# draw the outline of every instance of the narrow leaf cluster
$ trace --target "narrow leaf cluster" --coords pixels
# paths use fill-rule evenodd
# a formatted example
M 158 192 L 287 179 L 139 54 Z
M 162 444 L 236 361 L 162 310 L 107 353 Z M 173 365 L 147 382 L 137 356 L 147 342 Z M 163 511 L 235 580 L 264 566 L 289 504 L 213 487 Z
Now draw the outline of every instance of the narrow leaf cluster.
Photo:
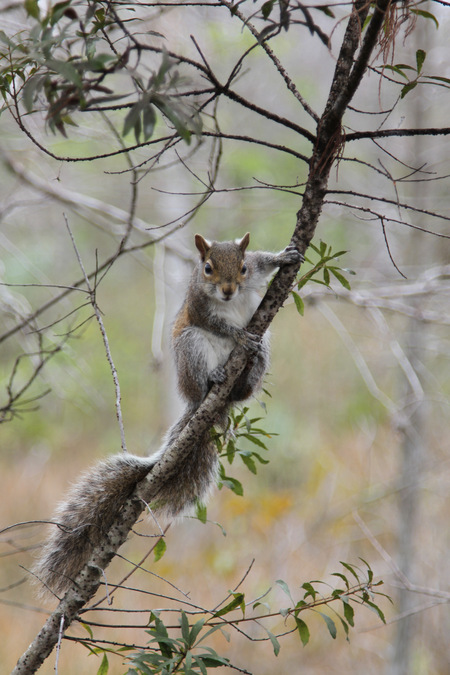
M 383 581 L 374 581 L 373 571 L 365 560 L 360 559 L 363 566 L 342 562 L 343 571 L 332 573 L 343 584 L 335 589 L 327 582 L 316 580 L 302 583 L 297 590 L 291 589 L 284 580 L 277 580 L 276 585 L 289 600 L 289 606 L 273 611 L 267 602 L 256 601 L 251 606 L 247 603 L 243 592 L 231 591 L 215 611 L 204 611 L 204 615 L 198 618 L 199 611 L 187 612 L 180 610 L 178 622 L 165 623 L 162 617 L 164 610 L 151 612 L 147 633 L 150 637 L 147 647 L 128 656 L 126 660 L 128 667 L 125 675 L 170 675 L 177 672 L 186 675 L 206 675 L 209 669 L 224 666 L 233 666 L 228 658 L 219 654 L 214 648 L 205 645 L 205 641 L 218 631 L 229 641 L 227 628 L 238 627 L 242 635 L 247 636 L 247 624 L 252 623 L 264 632 L 263 640 L 270 641 L 275 657 L 279 655 L 281 648 L 281 639 L 287 635 L 297 635 L 303 646 L 309 644 L 311 637 L 311 624 L 314 614 L 321 617 L 329 634 L 333 640 L 337 638 L 341 628 L 348 642 L 351 629 L 355 627 L 355 609 L 360 605 L 372 610 L 384 624 L 385 614 L 379 606 L 379 598 L 390 598 L 378 590 Z M 108 668 L 107 653 L 101 648 L 95 648 L 95 653 L 104 655 L 97 675 L 106 675 Z M 279 628 L 280 618 L 284 628 Z M 91 635 L 93 631 L 87 627 Z

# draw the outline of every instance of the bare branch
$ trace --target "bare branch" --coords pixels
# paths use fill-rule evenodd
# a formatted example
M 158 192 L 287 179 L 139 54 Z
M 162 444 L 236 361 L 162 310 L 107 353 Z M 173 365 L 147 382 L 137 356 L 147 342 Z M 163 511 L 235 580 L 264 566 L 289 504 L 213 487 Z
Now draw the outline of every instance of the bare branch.
M 114 384 L 116 399 L 115 401 L 116 415 L 120 430 L 122 451 L 127 452 L 121 405 L 121 394 L 119 381 L 116 368 L 114 364 L 104 323 L 98 306 L 96 300 L 96 285 L 92 287 L 89 280 L 89 277 L 86 272 L 72 232 L 66 216 L 64 216 L 65 223 L 79 264 L 83 274 L 87 288 L 89 292 L 91 304 L 93 308 L 95 316 L 99 326 L 105 349 L 107 358 L 112 374 Z

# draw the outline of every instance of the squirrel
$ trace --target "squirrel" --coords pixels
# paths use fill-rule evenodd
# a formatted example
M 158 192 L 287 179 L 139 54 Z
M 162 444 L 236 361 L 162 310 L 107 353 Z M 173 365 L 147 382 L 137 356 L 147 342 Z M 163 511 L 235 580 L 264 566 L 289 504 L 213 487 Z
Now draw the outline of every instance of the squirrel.
M 210 242 L 197 233 L 194 240 L 201 257 L 192 273 L 184 302 L 175 319 L 172 332 L 172 344 L 180 393 L 187 405 L 181 417 L 169 430 L 160 449 L 150 457 L 140 457 L 124 452 L 102 461 L 87 472 L 72 486 L 64 502 L 59 505 L 52 520 L 55 525 L 33 570 L 36 577 L 47 589 L 56 594 L 65 592 L 87 561 L 103 533 L 108 531 L 120 510 L 139 482 L 144 479 L 176 438 L 203 401 L 212 385 L 224 381 L 224 365 L 236 344 L 242 344 L 248 352 L 248 363 L 232 388 L 224 409 L 218 413 L 215 424 L 223 427 L 226 423 L 228 409 L 233 403 L 247 399 L 259 390 L 269 362 L 269 346 L 267 332 L 262 340 L 245 329 L 260 302 L 260 295 L 270 274 L 278 267 L 301 262 L 301 254 L 291 245 L 279 253 L 246 251 L 250 237 L 248 232 L 240 241 Z M 217 451 L 208 429 L 197 441 L 196 445 L 162 484 L 151 506 L 155 513 L 174 517 L 191 510 L 198 503 L 205 503 L 217 480 L 219 461 Z

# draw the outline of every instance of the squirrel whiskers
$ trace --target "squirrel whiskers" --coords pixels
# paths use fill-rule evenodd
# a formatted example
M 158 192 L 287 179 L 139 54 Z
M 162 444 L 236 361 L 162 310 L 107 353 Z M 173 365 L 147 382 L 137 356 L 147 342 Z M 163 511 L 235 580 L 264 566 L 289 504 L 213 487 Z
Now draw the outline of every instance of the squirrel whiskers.
M 195 235 L 195 243 L 201 257 L 193 271 L 184 302 L 175 319 L 172 335 L 172 344 L 177 372 L 179 392 L 186 401 L 187 407 L 180 419 L 172 426 L 158 452 L 147 458 L 125 453 L 113 456 L 99 463 L 83 475 L 71 488 L 65 500 L 56 510 L 50 535 L 34 568 L 34 575 L 49 589 L 58 595 L 65 592 L 89 559 L 94 548 L 99 544 L 139 482 L 149 475 L 155 465 L 178 436 L 204 399 L 213 384 L 223 382 L 225 377 L 224 366 L 236 344 L 242 344 L 248 352 L 247 364 L 231 390 L 227 403 L 214 420 L 215 425 L 225 426 L 229 405 L 247 399 L 259 390 L 269 362 L 269 346 L 267 334 L 261 339 L 247 331 L 246 327 L 260 302 L 260 295 L 270 274 L 279 266 L 298 263 L 302 257 L 292 246 L 279 253 L 246 251 L 249 241 L 248 232 L 239 242 L 209 242 L 199 235 Z M 159 481 L 151 500 L 151 506 L 155 513 L 175 517 L 206 501 L 217 480 L 219 462 L 216 448 L 208 430 L 200 436 L 189 454 L 179 460 L 175 469 Z

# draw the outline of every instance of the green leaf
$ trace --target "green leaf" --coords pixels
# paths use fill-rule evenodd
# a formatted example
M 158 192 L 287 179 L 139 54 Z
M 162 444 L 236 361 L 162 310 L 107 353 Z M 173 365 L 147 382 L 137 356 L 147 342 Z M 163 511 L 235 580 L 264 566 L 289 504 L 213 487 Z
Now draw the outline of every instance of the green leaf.
M 16 45 L 15 44 L 6 34 L 3 30 L 0 30 L 0 41 L 2 42 L 12 49 L 15 49 Z
M 207 675 L 207 669 L 205 664 L 202 658 L 199 657 L 194 655 L 193 658 L 193 662 L 195 666 L 199 669 L 201 675 Z M 194 674 L 192 675 L 197 675 L 198 671 L 196 670 L 194 671 L 190 671 Z
M 158 90 L 165 81 L 167 74 L 174 65 L 175 61 L 168 55 L 167 51 L 163 50 L 162 59 L 161 64 L 157 72 L 150 77 L 148 85 L 148 89 Z
M 265 603 L 257 601 L 252 605 L 253 610 L 260 606 L 264 607 L 264 608 L 268 614 L 271 610 L 269 604 L 264 602 Z M 281 609 L 280 612 L 280 613 L 283 617 L 284 616 Z M 287 612 L 290 610 L 286 610 Z
M 255 452 L 253 452 L 252 455 L 252 457 L 257 459 L 261 464 L 269 464 L 270 462 L 270 461 L 262 457 L 261 456 L 261 455 Z
M 243 496 L 244 494 L 244 490 L 241 482 L 231 477 L 227 477 L 227 478 L 222 480 L 221 483 L 227 487 L 238 496 Z
M 88 56 L 88 61 L 87 65 L 89 70 L 96 72 L 103 72 L 108 65 L 113 61 L 118 60 L 114 56 L 104 53 L 94 54 L 95 50 L 95 41 L 91 41 L 90 46 L 90 53 L 86 55 Z M 126 96 L 126 94 L 122 94 L 122 98 Z
M 326 254 L 327 246 L 327 245 L 325 241 L 320 240 L 319 248 L 318 252 L 322 259 Z
M 403 71 L 404 68 L 411 70 L 413 70 L 414 69 L 409 66 L 402 65 L 404 66 L 397 65 L 393 66 L 388 64 L 384 64 L 382 69 L 389 70 L 390 70 L 401 76 L 405 79 L 407 80 L 408 78 L 406 74 Z
M 213 615 L 213 618 L 217 618 L 226 614 L 234 610 L 238 607 L 240 607 L 245 615 L 245 603 L 244 605 L 245 595 L 242 593 L 233 593 L 232 595 L 234 596 L 233 600 L 220 610 Z
M 26 11 L 28 16 L 30 16 L 36 19 L 39 19 L 40 13 L 39 7 L 38 0 L 25 0 L 24 5 Z
M 102 662 L 97 672 L 97 675 L 105 675 L 108 673 L 109 665 L 106 653 L 104 653 Z
M 428 80 L 429 79 L 434 80 L 440 82 L 447 83 L 445 84 L 450 84 L 450 78 L 448 78 L 440 76 L 426 76 Z
M 382 610 L 374 603 L 370 601 L 366 598 L 364 598 L 364 604 L 377 614 L 384 624 L 386 624 L 386 622 L 384 614 Z
M 95 12 L 95 5 L 93 2 L 93 6 L 90 8 L 90 12 L 93 12 L 92 16 L 95 16 L 95 20 L 94 25 L 95 29 L 97 30 L 101 28 L 104 28 L 105 24 L 106 13 L 104 8 L 99 9 Z M 87 19 L 91 18 L 91 16 L 86 16 Z
M 29 113 L 33 109 L 33 105 L 36 97 L 40 90 L 45 84 L 48 76 L 45 75 L 36 74 L 29 78 L 23 88 L 22 93 L 22 100 L 25 108 Z
M 276 656 L 278 656 L 280 649 L 280 644 L 277 638 L 267 627 L 262 624 L 259 624 L 266 632 L 272 644 L 273 649 L 275 657 Z
M 315 600 L 317 593 L 313 586 L 309 582 L 305 582 L 302 586 L 302 587 L 306 592 L 304 595 L 305 600 L 308 596 L 311 596 L 313 600 Z
M 181 629 L 181 634 L 183 639 L 188 647 L 190 647 L 190 639 L 189 641 L 190 631 L 189 622 L 185 612 L 181 611 L 180 623 Z
M 346 278 L 335 268 L 331 267 L 329 268 L 331 272 L 340 283 L 342 286 L 348 290 L 352 290 L 350 284 Z
M 370 12 L 369 13 L 364 21 L 362 28 L 362 31 L 364 31 L 370 22 L 374 13 Z
M 225 486 L 232 490 L 235 494 L 239 496 L 243 496 L 244 492 L 242 484 L 236 479 L 225 475 L 223 464 L 221 464 L 219 473 L 220 479 L 220 483 Z
M 360 581 L 358 574 L 355 571 L 352 565 L 342 561 L 340 561 L 340 564 L 350 572 L 355 578 L 359 583 Z
M 304 316 L 304 303 L 302 299 L 295 291 L 291 291 L 292 296 L 293 296 L 297 311 L 302 316 Z
M 198 636 L 202 629 L 206 620 L 207 619 L 201 619 L 194 624 L 190 631 L 189 636 L 189 645 L 191 648 L 194 646 Z
M 242 436 L 254 444 L 261 448 L 265 450 L 267 450 L 267 446 L 257 437 L 254 434 L 248 433 L 244 434 L 242 434 Z
M 340 616 L 338 614 L 338 617 L 345 632 L 346 636 L 346 639 L 349 643 L 349 626 L 347 622 Z
M 196 675 L 196 673 L 192 670 L 191 665 L 192 667 L 192 654 L 189 650 L 185 655 L 184 662 L 184 667 L 183 669 L 184 675 Z
M 333 259 L 336 259 L 342 257 L 342 256 L 347 254 L 348 252 L 348 250 L 342 250 L 335 253 L 331 256 L 329 256 Z
M 407 64 L 396 64 L 395 68 L 403 70 L 409 70 L 413 71 L 414 69 L 413 67 Z
M 366 560 L 364 558 L 360 557 L 358 558 L 365 564 L 367 568 L 368 581 L 369 585 L 372 581 L 373 579 L 373 572 L 370 566 Z
M 205 666 L 210 667 L 219 667 L 224 665 L 228 665 L 230 662 L 228 658 L 222 657 L 217 654 L 215 650 L 210 647 L 205 647 L 206 653 L 202 653 L 198 655 L 198 658 L 202 660 Z
M 336 625 L 335 624 L 333 620 L 327 615 L 319 611 L 320 616 L 321 615 L 325 622 L 327 626 L 328 630 L 330 634 L 333 639 L 336 639 L 337 633 Z
M 417 81 L 412 81 L 407 84 L 402 88 L 401 93 L 400 95 L 402 99 L 412 90 L 417 86 Z
M 244 421 L 247 432 L 249 434 L 251 430 L 251 424 L 249 419 L 246 415 L 245 413 L 246 413 L 248 409 L 245 409 L 244 412 Z
M 205 666 L 211 668 L 219 667 L 228 665 L 230 662 L 228 658 L 218 656 L 214 657 L 207 656 L 203 658 L 202 659 L 202 660 Z
M 143 129 L 144 141 L 147 141 L 153 134 L 154 129 L 156 122 L 156 114 L 154 109 L 151 103 L 148 107 L 144 108 L 143 115 Z
M 256 475 L 257 474 L 257 470 L 256 465 L 254 461 L 251 457 L 245 455 L 245 454 L 241 453 L 240 455 L 243 462 L 252 473 Z
M 82 80 L 77 70 L 72 64 L 68 62 L 50 58 L 44 63 L 49 69 L 54 71 L 60 75 L 66 80 L 74 84 L 76 87 L 81 88 L 82 86 Z
M 350 603 L 348 599 L 343 597 L 342 600 L 343 601 L 344 613 L 345 618 L 350 626 L 354 627 L 354 610 Z
M 218 624 L 214 626 L 209 628 L 203 635 L 199 641 L 198 639 L 197 646 L 202 642 L 207 639 L 210 635 L 218 631 L 222 632 L 225 637 L 225 633 L 223 630 L 223 624 Z M 204 647 L 204 649 L 205 649 L 212 654 L 216 654 L 216 653 L 212 648 L 208 647 Z M 229 643 L 229 639 L 226 637 L 226 638 Z
M 161 537 L 154 547 L 154 562 L 158 562 L 163 556 L 166 551 L 167 546 L 165 540 Z
M 166 97 L 164 98 L 158 95 L 153 97 L 153 102 L 159 109 L 169 120 L 174 126 L 179 136 L 189 145 L 191 141 L 191 132 L 187 126 L 188 119 L 181 111 L 181 109 Z
M 333 576 L 336 576 L 342 579 L 346 585 L 347 589 L 349 589 L 349 583 L 347 577 L 341 573 L 332 573 Z
M 439 28 L 439 23 L 435 16 L 431 13 L 427 11 L 423 10 L 415 9 L 410 9 L 411 14 L 416 14 L 414 15 L 420 16 L 427 19 L 430 19 L 435 22 L 436 28 Z
M 174 642 L 168 635 L 167 629 L 162 621 L 156 613 L 157 612 L 151 612 L 151 620 L 154 621 L 155 626 L 151 628 L 148 632 L 152 637 L 154 642 L 157 642 L 162 655 L 167 658 L 172 658 Z
M 275 657 L 276 656 L 278 656 L 280 649 L 280 644 L 278 640 L 274 634 L 265 627 L 264 627 L 272 644 L 273 649 Z
M 317 11 L 322 11 L 325 15 L 331 18 L 335 18 L 335 14 L 332 12 L 328 6 L 316 6 L 315 9 L 319 10 Z
M 136 143 L 136 144 L 140 144 L 140 139 L 142 126 L 141 121 L 141 117 L 139 116 L 136 121 L 134 127 L 134 132 Z
M 133 129 L 134 129 L 137 122 L 142 111 L 142 103 L 143 102 L 139 101 L 133 105 L 128 112 L 125 118 L 122 133 L 123 136 L 125 136 Z
M 52 7 L 51 12 L 50 22 L 52 26 L 56 24 L 64 15 L 71 4 L 71 0 L 66 0 L 56 4 Z
M 226 454 L 229 464 L 231 465 L 234 459 L 236 452 L 236 448 L 235 443 L 233 439 L 230 439 L 227 444 L 226 450 Z
M 421 72 L 423 64 L 426 58 L 426 53 L 423 49 L 418 49 L 416 52 L 416 59 L 417 71 L 418 75 Z
M 345 595 L 345 590 L 341 589 L 334 589 L 331 594 L 332 598 L 337 599 L 339 599 L 344 593 Z
M 207 509 L 206 505 L 202 503 L 197 500 L 196 505 L 196 516 L 198 520 L 204 524 L 207 522 Z
M 93 637 L 93 632 L 90 626 L 86 624 L 81 621 L 80 624 L 87 632 L 90 636 L 92 639 Z
M 300 636 L 303 646 L 307 646 L 305 645 L 309 642 L 310 636 L 310 632 L 308 627 L 306 623 L 301 619 L 297 617 L 293 617 L 295 618 L 296 626 Z
M 279 579 L 280 580 L 276 580 L 276 585 L 277 583 L 287 596 L 288 596 L 292 603 L 294 603 L 288 584 L 283 580 Z
M 262 13 L 264 19 L 267 19 L 270 15 L 274 6 L 274 0 L 268 0 L 262 5 L 261 9 Z

